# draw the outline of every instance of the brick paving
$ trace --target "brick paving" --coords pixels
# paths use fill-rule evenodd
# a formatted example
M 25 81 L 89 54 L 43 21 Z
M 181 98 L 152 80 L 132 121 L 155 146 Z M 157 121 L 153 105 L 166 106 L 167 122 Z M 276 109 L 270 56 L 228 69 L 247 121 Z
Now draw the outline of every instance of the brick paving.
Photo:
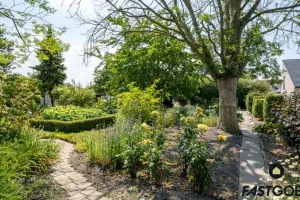
M 59 185 L 67 191 L 69 197 L 66 199 L 71 200 L 110 200 L 104 196 L 104 194 L 98 191 L 93 187 L 91 182 L 90 182 L 80 173 L 76 172 L 74 168 L 71 165 L 69 161 L 70 155 L 74 150 L 73 144 L 60 140 L 55 140 L 61 147 L 60 153 L 59 155 L 61 159 L 57 164 L 53 166 L 53 173 L 50 174 Z

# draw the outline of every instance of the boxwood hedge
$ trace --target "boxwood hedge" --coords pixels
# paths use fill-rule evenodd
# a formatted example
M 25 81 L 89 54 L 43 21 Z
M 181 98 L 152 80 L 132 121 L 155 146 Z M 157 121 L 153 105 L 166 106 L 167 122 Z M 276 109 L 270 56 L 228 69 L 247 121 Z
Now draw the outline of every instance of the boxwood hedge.
M 254 116 L 262 119 L 263 117 L 263 106 L 265 99 L 265 97 L 264 97 L 258 96 L 260 97 L 254 97 L 253 102 L 252 108 L 252 112 Z
M 246 97 L 246 107 L 247 111 L 252 112 L 253 98 L 257 96 L 262 96 L 262 95 L 261 93 L 257 91 L 253 91 L 253 92 L 248 93 Z
M 263 106 L 263 116 L 265 121 L 268 122 L 272 121 L 271 119 L 272 117 L 270 112 L 272 108 L 276 108 L 276 106 L 280 106 L 283 102 L 284 100 L 284 96 L 280 94 L 272 93 L 268 93 L 266 97 L 266 99 Z
M 36 128 L 40 128 L 46 131 L 57 131 L 67 133 L 74 133 L 89 130 L 91 130 L 98 127 L 100 128 L 104 128 L 109 126 L 113 124 L 115 120 L 115 116 L 113 115 L 108 115 L 106 116 L 100 117 L 82 120 L 70 121 L 49 120 L 37 119 L 32 119 L 29 121 L 31 126 Z

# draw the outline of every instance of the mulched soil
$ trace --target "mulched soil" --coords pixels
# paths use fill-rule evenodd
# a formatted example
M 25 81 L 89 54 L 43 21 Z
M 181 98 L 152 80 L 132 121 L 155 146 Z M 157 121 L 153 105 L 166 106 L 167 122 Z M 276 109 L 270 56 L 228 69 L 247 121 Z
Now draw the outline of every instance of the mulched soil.
M 274 135 L 263 133 L 258 133 L 258 135 L 260 139 L 262 142 L 266 157 L 268 163 L 287 158 L 289 155 L 291 151 L 286 145 L 276 139 L 276 136 Z M 256 127 L 260 124 L 264 122 L 260 120 L 259 119 L 252 116 L 253 121 L 254 123 L 254 127 Z
M 181 172 L 178 162 L 178 154 L 176 151 L 176 145 L 177 139 L 176 134 L 180 131 L 177 129 L 166 129 L 169 144 L 164 155 L 166 162 L 169 166 L 170 170 L 170 175 L 168 180 L 164 182 L 160 188 L 156 188 L 153 184 L 149 183 L 149 178 L 142 172 L 140 176 L 135 180 L 129 177 L 126 173 L 106 171 L 97 166 L 90 165 L 87 161 L 87 155 L 83 153 L 78 153 L 74 152 L 71 156 L 71 164 L 75 169 L 81 173 L 100 191 L 105 193 L 107 197 L 114 199 L 131 200 L 140 199 L 173 200 L 186 199 L 190 200 L 199 199 L 237 199 L 238 186 L 239 182 L 239 153 L 243 136 L 233 136 L 225 132 L 215 128 L 210 128 L 202 137 L 208 140 L 210 149 L 217 150 L 219 146 L 218 135 L 221 134 L 228 136 L 227 141 L 220 147 L 219 152 L 218 162 L 216 163 L 212 173 L 212 183 L 207 188 L 204 194 L 200 195 L 193 193 L 187 179 L 180 176 Z

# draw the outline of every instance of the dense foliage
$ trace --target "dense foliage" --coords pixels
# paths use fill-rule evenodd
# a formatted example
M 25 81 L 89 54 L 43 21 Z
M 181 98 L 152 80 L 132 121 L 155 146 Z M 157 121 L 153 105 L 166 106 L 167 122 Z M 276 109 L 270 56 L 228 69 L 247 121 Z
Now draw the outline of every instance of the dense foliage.
M 150 121 L 151 117 L 151 112 L 159 108 L 160 99 L 158 98 L 157 97 L 157 93 L 155 89 L 155 84 L 150 87 L 145 89 L 146 90 L 141 90 L 140 88 L 136 87 L 132 84 L 128 85 L 129 90 L 128 92 L 124 92 L 118 95 L 117 94 L 118 102 L 118 106 L 120 106 L 119 113 L 129 120 L 146 122 L 144 121 Z
M 299 152 L 300 148 L 300 131 L 299 127 L 300 123 L 300 106 L 299 108 L 300 100 L 300 96 L 299 94 L 295 94 L 292 98 L 286 98 L 284 102 L 283 103 L 273 107 L 272 112 L 274 112 L 272 114 L 275 118 L 271 121 L 276 123 L 278 123 L 277 133 L 286 141 L 288 145 L 293 147 L 297 149 Z
M 11 136 L 16 133 L 17 133 L 20 128 L 26 121 L 30 115 L 37 111 L 38 105 L 40 101 L 40 93 L 36 86 L 37 86 L 35 81 L 29 78 L 16 74 L 8 75 L 0 74 L 0 101 L 1 99 L 0 108 L 0 136 L 3 132 L 7 136 Z
M 108 114 L 113 114 L 117 112 L 117 102 L 116 98 L 104 99 L 106 98 L 100 98 L 96 100 L 98 101 L 97 102 L 95 107 L 102 110 L 104 112 Z
M 265 121 L 267 122 L 271 122 L 273 117 L 271 112 L 272 108 L 276 108 L 276 106 L 280 106 L 281 102 L 282 104 L 284 100 L 284 96 L 281 94 L 272 93 L 268 93 L 266 96 L 265 101 L 263 107 L 263 116 Z
M 87 119 L 97 117 L 103 116 L 105 114 L 100 109 L 92 108 L 84 108 L 76 106 L 70 105 L 68 106 L 57 106 L 45 109 L 42 113 L 41 116 L 43 119 L 50 120 L 70 121 Z
M 18 137 L 11 141 L 2 141 L 0 144 L 0 199 L 19 200 L 27 199 L 30 194 L 29 188 L 22 184 L 23 179 L 29 179 L 33 175 L 39 173 L 46 173 L 50 168 L 50 166 L 55 159 L 57 159 L 57 146 L 51 142 L 47 141 L 42 141 L 39 133 L 31 129 L 22 129 L 21 133 Z M 42 197 L 42 194 L 40 190 L 39 199 L 47 199 Z M 54 197 L 47 197 L 52 199 Z
M 161 114 L 157 111 L 151 113 L 153 125 L 151 126 L 145 123 L 138 123 L 140 122 L 133 123 L 127 120 L 118 120 L 116 124 L 112 128 L 103 130 L 102 132 L 92 132 L 86 139 L 86 144 L 88 156 L 90 162 L 99 164 L 106 167 L 109 167 L 115 170 L 124 169 L 130 174 L 132 178 L 136 178 L 139 171 L 146 168 L 152 181 L 159 186 L 166 176 L 166 167 L 162 160 L 161 153 L 164 149 L 165 135 L 163 130 L 158 122 Z
M 247 111 L 252 112 L 253 101 L 254 97 L 258 96 L 262 96 L 262 93 L 257 91 L 253 91 L 253 92 L 248 93 L 246 97 L 246 107 Z
M 184 99 L 188 100 L 197 90 L 198 83 L 200 82 L 201 66 L 198 60 L 193 59 L 191 54 L 185 50 L 185 46 L 183 43 L 170 38 L 158 36 L 154 34 L 140 33 L 136 32 L 128 35 L 124 38 L 120 47 L 115 54 L 108 54 L 103 57 L 103 61 L 95 71 L 95 79 L 96 88 L 99 93 L 106 93 L 116 95 L 128 89 L 125 85 L 135 82 L 137 87 L 144 89 L 151 86 L 158 79 L 157 89 L 162 90 L 163 94 L 163 98 L 172 98 L 178 100 Z M 123 27 L 125 30 L 130 25 L 129 21 Z M 108 45 L 116 45 L 109 41 Z
M 81 86 L 77 86 L 68 85 L 64 86 L 58 86 L 53 89 L 52 93 L 55 99 L 55 104 L 58 105 L 64 105 L 62 106 L 71 105 L 83 107 L 92 107 L 95 103 L 96 99 L 96 95 L 93 89 L 83 88 Z
M 253 98 L 252 111 L 252 112 L 254 116 L 259 118 L 262 119 L 263 117 L 263 107 L 265 99 L 265 97 L 260 96 L 256 96 Z
M 40 34 L 44 37 L 40 40 L 35 38 L 35 44 L 38 48 L 36 51 L 36 56 L 40 63 L 38 65 L 31 67 L 35 72 L 34 76 L 40 81 L 40 89 L 43 95 L 49 93 L 51 100 L 51 104 L 54 105 L 54 99 L 52 93 L 54 87 L 62 84 L 66 78 L 65 72 L 66 68 L 63 63 L 64 59 L 62 53 L 67 51 L 69 46 L 56 37 L 64 32 L 57 32 L 49 25 L 46 26 L 36 26 L 34 30 L 35 34 Z

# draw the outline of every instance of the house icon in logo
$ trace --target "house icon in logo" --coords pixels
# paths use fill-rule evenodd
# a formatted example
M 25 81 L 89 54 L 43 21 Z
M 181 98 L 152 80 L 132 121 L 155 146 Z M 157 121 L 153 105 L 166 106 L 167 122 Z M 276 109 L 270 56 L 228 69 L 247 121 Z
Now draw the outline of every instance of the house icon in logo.
M 281 178 L 284 174 L 284 169 L 282 165 L 278 162 L 276 162 L 272 164 L 269 167 L 269 174 L 272 178 L 277 179 Z
M 272 174 L 275 175 L 280 175 L 281 171 L 278 167 L 276 167 L 272 170 Z

